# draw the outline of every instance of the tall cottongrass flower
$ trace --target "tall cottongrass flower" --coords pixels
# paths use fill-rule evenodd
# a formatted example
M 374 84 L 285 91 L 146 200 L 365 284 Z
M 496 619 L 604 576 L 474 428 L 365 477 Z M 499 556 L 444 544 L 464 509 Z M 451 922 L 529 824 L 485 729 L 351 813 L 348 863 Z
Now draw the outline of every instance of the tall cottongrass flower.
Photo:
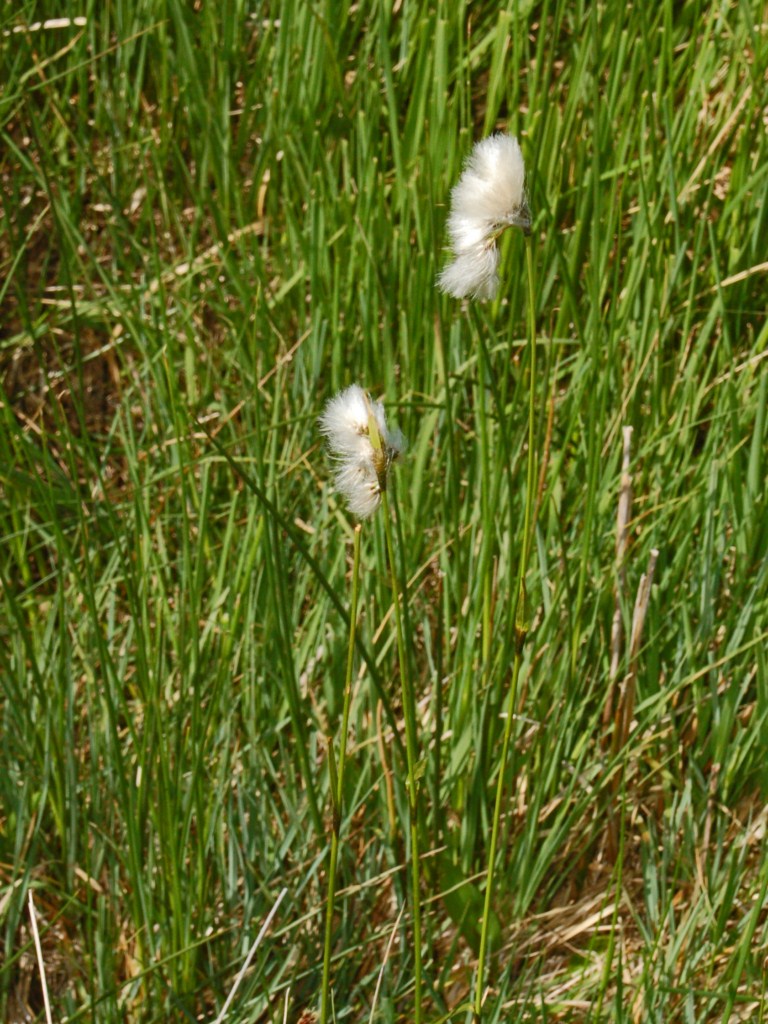
M 451 210 L 447 225 L 454 257 L 439 275 L 438 283 L 441 290 L 457 298 L 470 297 L 484 299 L 494 299 L 499 285 L 499 252 L 495 241 L 509 226 L 517 226 L 527 234 L 530 230 L 530 215 L 525 189 L 525 167 L 519 143 L 515 137 L 505 134 L 495 134 L 476 144 L 467 160 L 462 174 L 451 194 Z
M 405 451 L 405 441 L 400 430 L 388 428 L 383 404 L 379 401 L 373 401 L 363 388 L 354 383 L 329 401 L 320 419 L 320 430 L 326 436 L 329 449 L 335 460 L 335 486 L 344 498 L 350 512 L 362 520 L 370 517 L 380 505 L 391 465 Z
M 420 1024 L 422 1009 L 422 952 L 418 815 L 418 766 L 415 695 L 410 670 L 401 603 L 407 601 L 407 584 L 399 578 L 388 497 L 388 477 L 392 465 L 405 451 L 405 441 L 400 431 L 388 426 L 383 404 L 374 400 L 358 385 L 351 385 L 329 401 L 318 423 L 335 462 L 335 487 L 343 496 L 350 511 L 360 520 L 367 519 L 382 505 L 397 641 L 403 711 L 405 721 L 414 943 L 414 1024 Z M 333 814 L 326 914 L 320 1024 L 327 1024 L 330 1010 L 330 965 L 337 862 L 342 815 L 342 800 L 349 716 L 360 559 L 360 523 L 355 532 L 352 602 L 339 760 L 337 769 L 332 742 L 328 743 Z
M 452 193 L 448 227 L 454 259 L 440 274 L 438 284 L 443 291 L 457 298 L 493 299 L 499 288 L 499 263 L 498 238 L 508 227 L 519 227 L 526 236 L 526 263 L 528 283 L 528 338 L 529 370 L 528 447 L 524 515 L 519 545 L 519 560 L 509 620 L 514 630 L 514 657 L 507 703 L 487 863 L 487 875 L 473 1010 L 476 1024 L 481 1022 L 486 962 L 489 940 L 496 863 L 499 843 L 501 811 L 508 760 L 514 752 L 512 737 L 516 717 L 517 693 L 524 648 L 530 627 L 526 590 L 526 581 L 531 548 L 536 467 L 535 430 L 536 356 L 535 294 L 530 211 L 525 189 L 525 167 L 519 144 L 513 136 L 498 133 L 476 144 Z M 480 342 L 491 380 L 494 374 L 487 348 L 481 336 Z M 502 393 L 500 416 L 506 401 Z M 483 416 L 483 394 L 482 390 L 480 409 Z

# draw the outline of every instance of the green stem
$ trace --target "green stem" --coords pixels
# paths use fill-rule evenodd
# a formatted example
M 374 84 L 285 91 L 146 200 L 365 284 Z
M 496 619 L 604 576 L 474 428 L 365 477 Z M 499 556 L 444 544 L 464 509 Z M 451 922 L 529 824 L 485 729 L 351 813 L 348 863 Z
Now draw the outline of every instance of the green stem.
M 404 639 L 402 611 L 400 603 L 400 589 L 394 547 L 388 495 L 385 490 L 382 495 L 383 517 L 392 589 L 406 736 L 406 748 L 408 779 L 408 795 L 411 848 L 410 852 L 411 864 L 414 943 L 415 1006 L 413 1019 L 415 1024 L 421 1024 L 422 1006 L 422 936 L 421 925 L 417 782 L 416 720 L 415 698 L 409 670 L 408 655 Z M 405 600 L 405 584 L 403 584 L 403 596 Z
M 524 586 L 527 572 L 532 536 L 532 515 L 536 497 L 535 492 L 536 459 L 535 440 L 536 353 L 535 292 L 532 241 L 530 235 L 525 239 L 528 289 L 528 340 L 530 355 L 530 375 L 528 425 L 528 456 L 523 544 L 520 575 Z
M 493 377 L 489 354 L 481 343 L 484 358 L 478 359 L 478 406 L 480 426 L 481 466 L 481 518 L 483 526 L 483 535 L 479 560 L 482 585 L 482 669 L 480 683 L 481 692 L 485 693 L 490 666 L 491 654 L 491 619 L 494 533 L 492 529 L 488 529 L 490 522 L 489 506 L 491 501 L 490 488 L 490 449 L 489 432 L 486 402 L 486 362 L 489 376 Z
M 519 675 L 522 658 L 522 647 L 517 647 L 514 659 L 511 685 L 509 691 L 498 781 L 496 791 L 490 847 L 488 857 L 487 882 L 485 893 L 481 930 L 474 1007 L 474 1020 L 479 1023 L 481 1017 L 483 987 L 488 941 L 494 873 L 500 826 L 501 808 L 503 796 L 505 770 L 511 739 Z
M 532 540 L 536 471 L 535 434 L 536 355 L 535 298 L 532 242 L 531 237 L 525 237 L 528 287 L 528 340 L 530 377 L 528 419 L 528 450 L 525 503 L 522 543 L 517 584 L 512 607 L 512 618 L 515 630 L 515 652 L 511 684 L 507 702 L 507 708 L 492 825 L 491 840 L 488 858 L 487 879 L 481 928 L 474 1006 L 474 1018 L 477 1023 L 481 1020 L 483 991 L 488 943 L 491 906 L 506 769 L 510 750 L 523 648 L 530 627 L 527 610 L 526 579 Z
M 361 536 L 362 527 L 358 524 L 354 530 L 353 553 L 352 590 L 349 623 L 349 638 L 346 667 L 339 759 L 337 772 L 332 772 L 331 791 L 333 814 L 325 926 L 320 1024 L 327 1024 L 330 999 L 330 967 L 337 866 L 343 802 L 343 792 L 352 685 L 359 586 L 359 575 Z M 329 740 L 329 757 L 333 765 L 333 751 Z

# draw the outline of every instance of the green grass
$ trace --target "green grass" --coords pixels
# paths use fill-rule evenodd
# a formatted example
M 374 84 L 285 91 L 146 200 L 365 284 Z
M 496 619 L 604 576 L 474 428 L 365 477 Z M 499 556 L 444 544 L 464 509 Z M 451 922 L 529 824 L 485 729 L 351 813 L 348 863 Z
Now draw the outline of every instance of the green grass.
M 331 801 L 324 735 L 338 732 L 345 674 L 352 525 L 333 493 L 315 422 L 328 396 L 356 380 L 384 397 L 410 448 L 396 475 L 424 788 L 425 1020 L 467 1020 L 513 641 L 511 613 L 522 520 L 526 448 L 526 287 L 522 238 L 505 239 L 502 303 L 465 309 L 436 293 L 449 195 L 473 140 L 499 127 L 520 135 L 534 216 L 537 328 L 549 386 L 540 385 L 540 451 L 547 453 L 528 585 L 535 623 L 526 649 L 494 904 L 498 917 L 487 1021 L 765 1021 L 768 864 L 764 804 L 768 786 L 768 516 L 766 505 L 768 142 L 765 128 L 766 24 L 759 3 L 469 5 L 425 2 L 204 4 L 82 2 L 84 24 L 1 36 L 0 155 L 2 178 L 0 387 L 0 1018 L 17 1023 L 44 1006 L 26 906 L 34 893 L 55 1020 L 142 1022 L 213 1020 L 283 885 L 288 891 L 235 999 L 229 1021 L 294 1020 L 319 1000 Z M 412 1019 L 413 952 L 407 907 L 388 957 L 385 951 L 407 893 L 406 837 L 390 828 L 387 784 L 405 821 L 403 716 L 381 518 L 366 528 L 333 970 L 336 1019 L 367 1022 L 382 969 L 375 1021 Z M 615 538 L 623 425 L 633 426 L 634 501 L 622 609 L 626 626 L 652 547 L 660 551 L 637 667 L 636 710 L 627 743 L 613 756 L 604 724 L 616 579 Z M 26 3 L 2 13 L 2 32 L 61 15 L 60 4 Z M 615 861 L 607 849 L 612 805 L 621 840 Z

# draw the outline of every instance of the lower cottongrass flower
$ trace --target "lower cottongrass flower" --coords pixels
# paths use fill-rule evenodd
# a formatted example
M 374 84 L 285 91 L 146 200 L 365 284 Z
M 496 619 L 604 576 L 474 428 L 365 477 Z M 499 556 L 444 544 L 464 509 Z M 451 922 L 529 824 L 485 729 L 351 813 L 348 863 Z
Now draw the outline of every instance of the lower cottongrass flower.
M 441 290 L 457 298 L 472 297 L 487 299 L 495 297 L 499 282 L 498 271 L 499 255 L 496 242 L 500 234 L 510 226 L 520 227 L 527 234 L 530 230 L 530 213 L 525 192 L 525 167 L 519 144 L 515 136 L 495 134 L 476 144 L 467 160 L 462 174 L 451 194 L 451 212 L 447 223 L 454 259 L 439 275 L 438 284 Z
M 326 436 L 329 449 L 335 460 L 335 486 L 344 498 L 348 508 L 359 519 L 369 518 L 381 504 L 381 494 L 386 488 L 390 466 L 405 450 L 405 440 L 399 430 L 388 428 L 383 403 L 374 400 L 358 385 L 352 385 L 330 399 L 319 421 L 320 430 Z
M 383 403 L 374 401 L 359 385 L 352 385 L 329 400 L 319 421 L 319 427 L 335 460 L 335 485 L 352 513 L 362 520 L 368 517 L 383 503 L 382 523 L 386 546 L 386 560 L 391 578 L 394 617 L 406 742 L 408 810 L 407 820 L 410 833 L 410 860 L 414 961 L 414 1024 L 422 1024 L 422 945 L 418 774 L 419 760 L 415 695 L 408 653 L 410 627 L 401 607 L 408 602 L 407 576 L 400 574 L 394 543 L 393 521 L 387 491 L 388 476 L 392 463 L 405 451 L 405 440 L 399 430 L 388 428 Z M 331 857 L 325 932 L 321 1005 L 321 1024 L 329 1024 L 331 950 L 335 877 L 341 817 L 345 750 L 342 745 L 334 801 L 334 830 L 331 840 Z M 361 527 L 354 529 L 355 545 L 350 633 L 341 744 L 346 743 L 353 658 Z

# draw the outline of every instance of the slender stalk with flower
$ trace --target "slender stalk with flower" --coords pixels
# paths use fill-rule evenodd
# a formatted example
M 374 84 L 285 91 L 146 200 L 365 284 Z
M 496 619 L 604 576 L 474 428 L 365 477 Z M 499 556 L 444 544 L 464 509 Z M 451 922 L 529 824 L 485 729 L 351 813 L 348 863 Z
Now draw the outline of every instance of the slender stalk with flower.
M 507 699 L 506 713 L 488 856 L 487 875 L 473 1010 L 476 1022 L 481 1019 L 492 900 L 505 776 L 510 750 L 523 648 L 530 628 L 526 592 L 526 581 L 533 529 L 536 464 L 535 439 L 536 346 L 532 245 L 530 235 L 531 218 L 525 191 L 525 167 L 519 144 L 513 136 L 496 134 L 478 143 L 470 154 L 458 183 L 452 191 L 451 213 L 447 224 L 454 258 L 441 273 L 438 282 L 443 291 L 457 298 L 493 299 L 498 293 L 500 256 L 496 241 L 508 227 L 521 227 L 526 237 L 526 261 L 528 284 L 528 340 L 529 362 L 528 449 L 523 524 L 516 584 L 513 591 L 510 621 L 513 625 L 515 637 L 512 677 Z
M 410 838 L 415 961 L 415 1023 L 420 1024 L 422 995 L 420 885 L 417 788 L 416 783 L 417 765 L 415 700 L 404 637 L 399 585 L 387 492 L 388 475 L 392 465 L 404 452 L 405 442 L 400 430 L 388 427 L 383 403 L 374 401 L 359 385 L 352 385 L 330 400 L 320 420 L 320 426 L 335 462 L 335 487 L 342 495 L 349 510 L 360 520 L 368 519 L 383 503 L 386 543 L 391 576 L 405 724 Z M 352 601 L 338 767 L 335 760 L 332 743 L 328 744 L 333 814 L 325 928 L 320 1024 L 327 1024 L 330 1005 L 330 965 L 337 864 L 341 828 L 343 793 L 357 610 L 361 528 L 359 523 L 355 531 Z
M 352 593 L 350 605 L 350 625 L 345 680 L 338 766 L 336 764 L 332 737 L 328 737 L 328 751 L 331 774 L 330 784 L 332 807 L 332 826 L 324 941 L 323 972 L 321 1002 L 321 1023 L 326 1024 L 328 1019 L 330 998 L 330 968 L 337 867 L 343 805 L 343 791 L 350 712 L 359 584 L 360 542 L 362 528 L 359 523 L 354 530 L 353 550 Z

